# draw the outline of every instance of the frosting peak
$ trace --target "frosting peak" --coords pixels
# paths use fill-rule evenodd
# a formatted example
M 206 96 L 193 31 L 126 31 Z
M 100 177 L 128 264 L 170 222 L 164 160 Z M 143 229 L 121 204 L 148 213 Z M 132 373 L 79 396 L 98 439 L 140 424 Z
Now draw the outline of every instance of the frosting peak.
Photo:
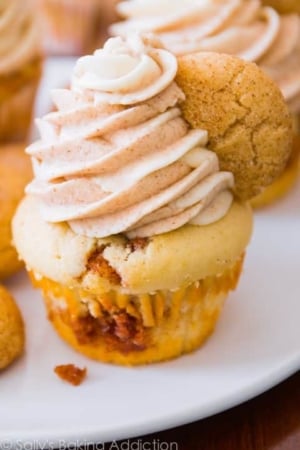
M 76 233 L 101 238 L 113 234 L 124 233 L 129 237 L 145 237 L 173 230 L 187 223 L 203 225 L 219 220 L 227 213 L 232 201 L 233 174 L 219 171 L 218 155 L 206 149 L 208 137 L 206 130 L 192 130 L 182 116 L 179 106 L 185 95 L 174 81 L 177 68 L 176 58 L 167 51 L 157 48 L 147 38 L 136 37 L 125 40 L 117 38 L 108 41 L 104 49 L 96 52 L 93 56 L 81 58 L 76 66 L 71 90 L 54 91 L 54 100 L 58 110 L 37 121 L 42 139 L 26 149 L 33 159 L 35 178 L 27 188 L 27 193 L 39 197 L 44 220 L 51 222 L 67 222 Z M 144 65 L 150 68 L 150 75 L 143 74 Z
M 97 101 L 112 104 L 119 104 L 128 105 L 144 101 L 151 98 L 156 95 L 168 86 L 173 80 L 177 71 L 177 62 L 175 57 L 169 52 L 160 48 L 155 48 L 149 45 L 146 38 L 143 39 L 137 36 L 131 36 L 126 40 L 119 37 L 108 40 L 102 49 L 95 51 L 94 55 L 80 58 L 76 64 L 72 82 L 73 89 L 78 91 L 87 90 L 93 90 L 96 94 Z

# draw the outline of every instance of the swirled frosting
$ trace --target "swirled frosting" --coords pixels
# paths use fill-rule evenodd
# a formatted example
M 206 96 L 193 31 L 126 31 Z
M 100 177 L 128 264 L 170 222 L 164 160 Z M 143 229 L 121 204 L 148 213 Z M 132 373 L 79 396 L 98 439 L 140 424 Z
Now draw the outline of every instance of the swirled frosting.
M 42 140 L 31 145 L 28 150 L 34 161 L 35 179 L 27 188 L 27 193 L 39 197 L 44 220 L 51 222 L 67 222 L 76 233 L 94 237 L 105 237 L 113 234 L 124 233 L 129 237 L 144 237 L 171 231 L 187 223 L 198 224 L 207 224 L 218 220 L 226 214 L 232 202 L 233 174 L 219 171 L 218 156 L 205 148 L 207 141 L 207 132 L 203 130 L 191 130 L 181 115 L 178 105 L 185 97 L 174 81 L 177 70 L 177 60 L 171 53 L 155 46 L 154 42 L 135 36 L 126 39 L 116 38 L 109 39 L 103 48 L 91 55 L 78 60 L 73 75 L 71 89 L 54 91 L 53 98 L 58 110 L 37 121 Z
M 2 0 L 0 3 L 0 75 L 5 75 L 15 71 L 31 60 L 40 53 L 39 37 L 37 25 L 37 21 L 32 8 L 31 0 L 23 0 L 20 5 L 20 0 Z
M 159 38 L 165 47 L 177 55 L 203 51 L 214 51 L 233 54 L 247 60 L 256 62 L 276 81 L 289 104 L 291 111 L 296 113 L 300 111 L 300 18 L 297 14 L 281 15 L 269 7 L 263 7 L 260 0 L 178 0 L 172 1 L 171 9 L 169 0 L 131 0 L 121 2 L 117 7 L 119 12 L 126 20 L 112 26 L 110 31 L 114 34 L 124 35 L 131 30 L 137 30 L 141 32 L 154 32 Z

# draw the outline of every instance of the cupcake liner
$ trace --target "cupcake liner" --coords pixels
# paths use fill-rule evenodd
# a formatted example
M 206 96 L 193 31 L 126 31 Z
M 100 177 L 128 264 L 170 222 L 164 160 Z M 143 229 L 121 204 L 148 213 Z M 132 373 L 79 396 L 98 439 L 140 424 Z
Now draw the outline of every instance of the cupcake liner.
M 96 44 L 99 22 L 99 5 L 95 0 L 85 1 L 55 0 L 40 0 L 40 11 L 41 17 L 44 27 L 44 45 L 46 53 L 58 55 L 79 55 L 93 50 Z
M 0 109 L 0 142 L 22 141 L 26 140 L 30 131 L 34 107 L 35 99 L 41 75 L 41 60 L 36 60 L 17 74 L 1 78 Z
M 33 275 L 33 284 L 42 289 L 49 317 L 58 333 L 77 350 L 91 358 L 106 362 L 128 365 L 142 364 L 156 362 L 173 358 L 196 349 L 213 331 L 227 295 L 229 291 L 235 289 L 242 269 L 243 256 L 233 266 L 220 275 L 207 278 L 173 291 L 159 291 L 149 294 L 133 295 L 112 291 L 97 296 L 83 290 L 68 288 L 45 278 Z

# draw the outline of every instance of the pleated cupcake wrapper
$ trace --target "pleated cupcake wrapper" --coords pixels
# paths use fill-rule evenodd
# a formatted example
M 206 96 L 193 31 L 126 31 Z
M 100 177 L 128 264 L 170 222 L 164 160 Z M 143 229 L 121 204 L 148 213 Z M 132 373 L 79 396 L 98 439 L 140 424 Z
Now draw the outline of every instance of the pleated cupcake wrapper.
M 235 289 L 242 269 L 243 258 L 241 257 L 234 265 L 219 276 L 210 277 L 173 291 L 159 291 L 149 294 L 134 295 L 122 294 L 114 291 L 96 296 L 79 289 L 70 289 L 45 278 L 33 277 L 34 285 L 42 289 L 49 316 L 58 332 L 66 340 L 79 351 L 95 359 L 121 364 L 141 364 L 173 358 L 183 353 L 189 352 L 198 347 L 213 330 L 223 306 L 226 297 L 229 291 Z M 131 330 L 122 329 L 123 336 L 130 336 L 125 343 L 121 338 L 104 334 L 89 342 L 79 337 L 78 330 L 81 320 L 88 317 L 101 321 L 105 317 L 109 317 L 113 321 L 122 316 L 126 318 L 124 326 L 133 322 L 137 325 L 136 334 L 132 335 Z
M 42 7 L 42 18 L 45 31 L 44 40 L 45 50 L 48 54 L 65 55 L 78 55 L 92 51 L 96 43 L 96 37 L 98 32 L 97 27 L 99 27 L 99 4 L 95 1 L 89 1 L 51 0 L 40 0 Z
M 3 142 L 22 141 L 27 139 L 29 134 L 32 120 L 35 100 L 40 78 L 40 73 L 38 73 L 30 80 L 26 80 L 23 86 L 14 91 L 2 101 L 0 101 L 0 141 Z M 5 80 L 2 84 L 3 90 L 5 86 Z M 9 90 L 9 85 L 7 89 Z

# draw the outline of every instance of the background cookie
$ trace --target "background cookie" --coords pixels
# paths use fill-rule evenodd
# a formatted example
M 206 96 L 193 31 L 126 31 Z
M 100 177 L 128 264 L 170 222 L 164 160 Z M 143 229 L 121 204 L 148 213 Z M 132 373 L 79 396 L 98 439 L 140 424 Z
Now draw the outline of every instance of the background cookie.
M 0 370 L 6 367 L 23 352 L 25 339 L 24 326 L 21 314 L 16 304 L 10 294 L 4 287 L 0 285 Z
M 24 193 L 25 185 L 30 181 L 32 174 L 30 159 L 24 152 L 25 145 L 10 145 L 0 148 L 0 279 L 7 277 L 19 269 L 22 265 L 18 259 L 17 254 L 12 244 L 11 221 L 16 208 Z
M 287 106 L 279 89 L 271 79 L 259 69 L 256 64 L 246 62 L 234 56 L 214 53 L 199 53 L 192 55 L 187 55 L 179 58 L 178 74 L 176 80 L 178 84 L 184 91 L 186 98 L 182 105 L 183 114 L 186 120 L 194 127 L 206 129 L 209 135 L 209 148 L 218 154 L 222 170 L 233 171 L 235 178 L 237 195 L 243 199 L 248 199 L 258 194 L 281 174 L 290 156 L 292 143 L 292 122 Z

